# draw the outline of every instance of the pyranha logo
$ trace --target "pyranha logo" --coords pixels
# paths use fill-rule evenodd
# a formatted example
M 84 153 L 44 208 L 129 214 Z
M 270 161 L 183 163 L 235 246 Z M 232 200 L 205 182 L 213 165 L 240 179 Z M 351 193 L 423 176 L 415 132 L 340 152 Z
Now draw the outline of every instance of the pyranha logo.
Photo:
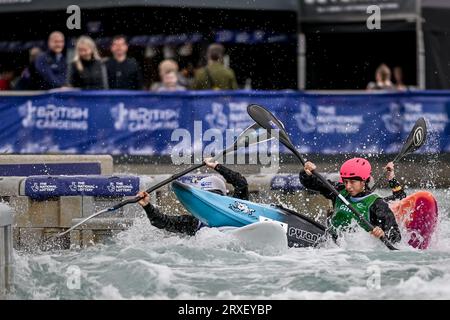
M 424 136 L 424 132 L 422 127 L 418 127 L 415 131 L 413 135 L 413 140 L 414 146 L 418 147 L 422 144 Z
M 300 113 L 295 113 L 294 117 L 297 123 L 298 128 L 303 132 L 306 133 L 310 133 L 315 131 L 316 129 L 316 119 L 311 110 L 311 106 L 304 103 L 301 103 L 300 108 Z
M 229 208 L 233 210 L 235 212 L 239 212 L 247 214 L 250 216 L 255 212 L 255 210 L 250 208 L 245 204 L 238 201 L 233 202 L 235 203 L 229 205 Z

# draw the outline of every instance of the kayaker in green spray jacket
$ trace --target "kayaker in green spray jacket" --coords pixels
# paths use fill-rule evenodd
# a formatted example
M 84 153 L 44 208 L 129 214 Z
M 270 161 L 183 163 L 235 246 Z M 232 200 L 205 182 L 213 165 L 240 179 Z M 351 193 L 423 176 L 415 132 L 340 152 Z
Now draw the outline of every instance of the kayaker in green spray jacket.
M 167 230 L 173 232 L 184 233 L 189 235 L 193 235 L 201 228 L 205 226 L 205 225 L 192 215 L 168 215 L 163 213 L 156 207 L 150 203 L 150 197 L 148 193 L 144 191 L 142 191 L 137 194 L 144 197 L 139 203 L 144 209 L 151 224 L 158 228 Z M 229 183 L 233 185 L 234 191 L 230 196 L 240 199 L 248 200 L 249 196 L 248 185 L 247 180 L 241 174 L 230 169 L 209 158 L 204 160 L 207 167 L 213 169 L 217 172 Z M 200 180 L 197 184 L 201 189 L 223 195 L 227 195 L 226 185 L 224 180 L 217 176 L 210 175 Z
M 343 231 L 349 231 L 353 230 L 354 222 L 378 238 L 385 236 L 393 243 L 401 241 L 401 235 L 394 214 L 390 209 L 387 202 L 377 194 L 371 192 L 369 185 L 371 178 L 371 165 L 366 159 L 360 158 L 354 158 L 345 162 L 340 169 L 340 181 L 335 183 L 335 187 L 353 206 L 362 215 L 375 227 L 373 231 L 369 230 L 366 224 L 358 219 L 347 207 L 344 203 L 324 186 L 316 177 L 312 175 L 312 171 L 316 169 L 316 165 L 311 162 L 306 162 L 303 171 L 300 172 L 300 181 L 306 188 L 320 192 L 324 196 L 333 202 L 334 210 L 333 214 L 328 219 L 329 227 L 334 235 L 338 234 Z M 393 196 L 403 197 L 400 192 L 404 192 L 397 187 L 398 194 Z M 389 167 L 393 170 L 393 164 L 388 164 Z

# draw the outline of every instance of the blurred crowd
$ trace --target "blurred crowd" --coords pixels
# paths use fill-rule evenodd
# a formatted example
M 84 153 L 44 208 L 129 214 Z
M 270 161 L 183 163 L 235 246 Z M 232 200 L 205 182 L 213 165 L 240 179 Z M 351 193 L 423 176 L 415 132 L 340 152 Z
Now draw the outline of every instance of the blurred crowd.
M 102 57 L 94 40 L 88 36 L 81 36 L 77 39 L 72 57 L 68 59 L 66 55 L 64 34 L 58 31 L 54 31 L 49 35 L 45 52 L 40 47 L 34 47 L 29 50 L 29 62 L 27 67 L 17 76 L 13 70 L 2 70 L 0 74 L 0 90 L 61 90 L 75 88 L 89 90 L 119 89 L 124 90 L 150 90 L 156 92 L 192 90 L 231 90 L 238 89 L 235 72 L 225 64 L 225 49 L 222 44 L 213 43 L 208 46 L 205 59 L 206 65 L 193 69 L 192 65 L 180 70 L 178 62 L 174 59 L 165 59 L 159 62 L 158 69 L 159 81 L 155 81 L 150 84 L 144 84 L 142 69 L 137 60 L 129 55 L 127 38 L 121 34 L 113 37 L 109 47 L 110 52 L 107 57 Z
M 192 90 L 231 90 L 238 89 L 235 72 L 226 64 L 225 49 L 222 44 L 213 43 L 208 46 L 205 57 L 202 57 L 203 64 L 190 62 L 181 69 L 176 58 L 165 58 L 151 68 L 144 68 L 146 73 L 154 74 L 154 81 L 145 82 L 142 68 L 134 57 L 129 56 L 127 39 L 123 34 L 113 37 L 106 53 L 102 57 L 95 41 L 88 36 L 80 36 L 77 40 L 69 58 L 67 55 L 65 35 L 57 30 L 48 35 L 47 48 L 44 52 L 40 47 L 32 47 L 29 51 L 29 59 L 28 66 L 20 72 L 16 70 L 6 69 L 0 70 L 0 90 L 62 90 L 72 88 L 91 90 L 117 89 L 126 90 L 149 90 L 155 92 Z M 403 83 L 403 74 L 401 66 L 396 66 L 391 70 L 388 65 L 383 63 L 376 69 L 374 81 L 368 83 L 366 90 L 405 90 L 410 89 Z M 193 51 L 187 44 L 184 50 Z M 244 88 L 252 88 L 246 84 Z
M 369 82 L 366 89 L 370 91 L 375 90 L 389 90 L 404 91 L 408 89 L 403 80 L 403 72 L 401 66 L 395 66 L 392 73 L 391 69 L 386 64 L 382 63 L 377 67 L 375 74 L 375 81 Z

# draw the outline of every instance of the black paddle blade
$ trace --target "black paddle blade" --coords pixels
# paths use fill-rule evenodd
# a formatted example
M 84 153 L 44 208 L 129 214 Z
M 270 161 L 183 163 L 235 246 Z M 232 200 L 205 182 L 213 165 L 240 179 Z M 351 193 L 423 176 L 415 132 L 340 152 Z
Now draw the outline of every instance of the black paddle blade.
M 427 127 L 425 119 L 421 116 L 416 122 L 407 139 L 401 151 L 398 156 L 399 159 L 406 155 L 411 153 L 417 150 L 423 145 L 426 140 L 427 134 Z
M 286 131 L 283 123 L 279 120 L 269 111 L 263 107 L 255 104 L 252 104 L 247 107 L 247 111 L 251 118 L 262 127 L 268 131 L 270 135 L 272 130 L 278 130 L 278 139 L 287 147 L 292 150 L 296 150 L 295 149 Z

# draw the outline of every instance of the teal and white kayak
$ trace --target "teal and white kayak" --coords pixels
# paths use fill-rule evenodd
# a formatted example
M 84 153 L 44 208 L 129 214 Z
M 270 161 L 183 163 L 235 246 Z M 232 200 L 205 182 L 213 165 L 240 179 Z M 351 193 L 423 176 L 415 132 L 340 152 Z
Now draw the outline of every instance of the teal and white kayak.
M 320 241 L 325 232 L 325 227 L 311 219 L 303 215 L 288 209 L 275 205 L 261 204 L 222 195 L 202 190 L 198 188 L 176 181 L 172 183 L 172 188 L 178 199 L 187 210 L 194 216 L 209 227 L 242 227 L 255 223 L 265 221 L 276 221 L 282 226 L 286 233 L 288 245 L 291 247 L 307 247 L 317 245 Z

